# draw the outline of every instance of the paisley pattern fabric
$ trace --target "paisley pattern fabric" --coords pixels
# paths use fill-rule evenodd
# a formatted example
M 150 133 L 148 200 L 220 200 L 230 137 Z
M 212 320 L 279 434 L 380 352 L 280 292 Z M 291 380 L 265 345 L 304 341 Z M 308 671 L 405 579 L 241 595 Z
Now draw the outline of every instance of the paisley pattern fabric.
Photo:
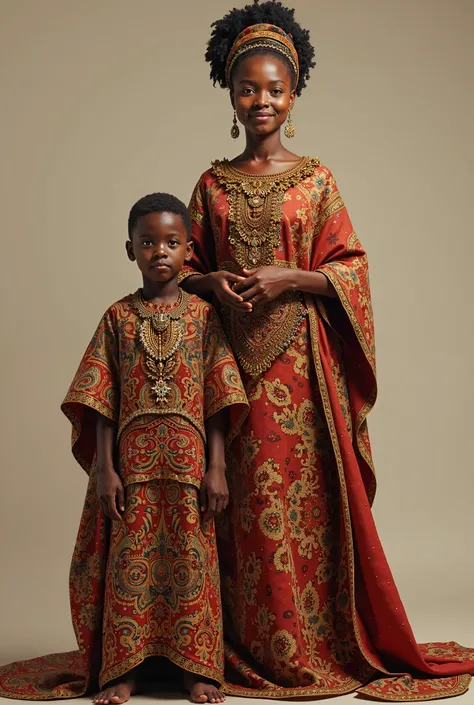
M 218 561 L 214 527 L 211 521 L 206 527 L 201 526 L 198 490 L 194 486 L 168 480 L 153 480 L 129 485 L 127 489 L 127 506 L 123 522 L 112 522 L 105 582 L 105 597 L 102 627 L 102 661 L 99 682 L 103 684 L 119 677 L 149 656 L 164 656 L 183 669 L 223 682 L 223 643 Z
M 237 366 L 215 311 L 209 304 L 195 296 L 190 297 L 190 305 L 185 315 L 186 327 L 183 344 L 179 351 L 176 369 L 170 384 L 172 390 L 170 402 L 165 408 L 157 405 L 146 369 L 145 354 L 137 342 L 139 319 L 132 304 L 133 296 L 129 295 L 110 307 L 103 316 L 79 366 L 62 406 L 63 411 L 72 423 L 72 447 L 75 457 L 88 473 L 95 454 L 95 411 L 109 418 L 117 423 L 122 476 L 125 483 L 161 477 L 171 477 L 199 486 L 204 468 L 202 455 L 196 454 L 194 447 L 200 437 L 205 440 L 205 420 L 222 409 L 228 408 L 232 433 L 237 433 L 248 406 Z M 151 430 L 147 438 L 145 415 L 160 418 L 163 426 L 157 427 L 163 438 L 163 443 L 154 443 L 155 430 Z M 184 463 L 180 465 L 175 451 L 164 438 L 176 432 L 183 437 L 180 459 Z M 134 432 L 129 426 L 138 420 L 144 430 L 141 436 L 134 424 Z M 153 311 L 153 304 L 147 306 Z
M 281 338 L 272 363 L 261 370 L 242 372 L 251 411 L 229 450 L 232 507 L 217 528 L 225 620 L 227 693 L 275 698 L 333 695 L 356 691 L 383 699 L 428 699 L 457 694 L 467 688 L 474 665 L 474 651 L 450 644 L 440 660 L 431 649 L 417 646 L 376 532 L 370 507 L 376 490 L 366 418 L 376 399 L 374 332 L 366 254 L 353 228 L 332 173 L 316 159 L 303 159 L 295 168 L 275 175 L 253 177 L 238 171 L 225 161 L 216 162 L 199 180 L 189 206 L 193 221 L 194 256 L 183 277 L 221 269 L 241 273 L 243 265 L 252 270 L 251 258 L 267 257 L 261 236 L 243 241 L 240 233 L 253 222 L 268 223 L 270 237 L 279 206 L 280 237 L 273 253 L 273 265 L 325 273 L 337 293 L 337 299 L 304 296 L 304 317 L 295 333 L 285 328 L 284 300 L 266 317 L 257 309 L 239 322 L 224 309 L 222 317 L 237 359 L 253 345 L 271 353 L 276 337 Z
M 129 295 L 106 311 L 82 360 L 62 407 L 73 425 L 72 442 L 74 454 L 90 477 L 70 572 L 70 598 L 73 624 L 79 649 L 78 653 L 53 655 L 0 668 L 0 695 L 17 698 L 38 699 L 77 697 L 119 677 L 149 657 L 164 657 L 180 668 L 223 683 L 224 658 L 219 570 L 214 523 L 201 524 L 199 490 L 206 467 L 205 420 L 222 409 L 229 408 L 233 428 L 237 431 L 248 405 L 236 363 L 212 306 L 194 296 L 184 316 L 186 330 L 173 381 L 173 403 L 165 409 L 157 409 L 146 372 L 143 350 L 137 344 L 137 318 Z M 119 431 L 116 450 L 116 466 L 125 487 L 125 510 L 122 522 L 110 522 L 103 513 L 96 497 L 96 412 L 115 420 Z
M 246 252 L 253 257 L 254 242 L 234 247 L 239 211 L 229 206 L 229 196 L 234 190 L 259 199 L 258 208 L 266 208 L 265 195 L 273 192 L 272 205 L 281 204 L 280 239 L 274 250 L 274 265 L 324 272 L 338 293 L 336 301 L 305 295 L 297 327 L 285 326 L 285 335 L 274 328 L 290 317 L 278 305 L 274 314 L 244 324 L 221 312 L 237 357 L 243 338 L 265 351 L 266 362 L 274 352 L 274 358 L 255 375 L 241 372 L 251 409 L 228 446 L 231 506 L 217 526 L 224 619 L 226 693 L 274 699 L 313 697 L 358 692 L 370 698 L 391 701 L 422 701 L 458 695 L 467 690 L 474 668 L 474 651 L 454 643 L 417 645 L 379 540 L 371 512 L 375 483 L 366 418 L 376 399 L 374 336 L 366 254 L 355 233 L 331 172 L 316 160 L 305 160 L 295 169 L 263 179 L 264 184 L 247 186 L 245 174 L 230 172 L 221 161 L 201 176 L 190 203 L 195 253 L 180 279 L 221 269 L 239 272 Z M 84 657 L 81 663 L 75 653 L 15 664 L 0 670 L 0 695 L 38 699 L 79 695 L 82 674 L 88 690 L 96 661 L 80 630 L 77 637 Z M 85 577 L 83 590 L 92 590 L 89 584 L 104 559 L 87 550 L 75 560 Z M 85 519 L 83 525 L 84 537 L 101 536 L 102 526 Z M 100 605 L 94 602 L 89 633 L 100 623 Z

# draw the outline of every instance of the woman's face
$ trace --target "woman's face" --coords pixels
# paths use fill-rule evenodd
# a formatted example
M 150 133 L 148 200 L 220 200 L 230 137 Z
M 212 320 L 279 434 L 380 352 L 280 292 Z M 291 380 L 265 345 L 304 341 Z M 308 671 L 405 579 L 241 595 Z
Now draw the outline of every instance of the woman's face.
M 273 54 L 253 55 L 240 60 L 233 73 L 232 82 L 233 86 L 231 98 L 239 120 L 248 132 L 257 135 L 267 135 L 279 130 L 286 120 L 289 109 L 293 106 L 295 94 L 291 72 L 285 60 Z

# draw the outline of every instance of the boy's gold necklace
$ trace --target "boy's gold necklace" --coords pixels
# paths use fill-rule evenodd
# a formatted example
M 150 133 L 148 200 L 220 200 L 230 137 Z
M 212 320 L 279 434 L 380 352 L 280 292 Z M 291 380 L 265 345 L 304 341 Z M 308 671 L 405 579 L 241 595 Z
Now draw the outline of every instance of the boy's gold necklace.
M 182 344 L 186 327 L 183 315 L 188 308 L 190 297 L 188 293 L 180 289 L 176 306 L 169 310 L 162 308 L 152 311 L 148 309 L 139 290 L 133 295 L 133 305 L 138 316 L 141 320 L 138 325 L 138 336 L 146 355 L 147 375 L 153 384 L 152 390 L 159 406 L 167 403 L 172 389 L 168 383 L 172 379 L 176 364 L 176 354 Z

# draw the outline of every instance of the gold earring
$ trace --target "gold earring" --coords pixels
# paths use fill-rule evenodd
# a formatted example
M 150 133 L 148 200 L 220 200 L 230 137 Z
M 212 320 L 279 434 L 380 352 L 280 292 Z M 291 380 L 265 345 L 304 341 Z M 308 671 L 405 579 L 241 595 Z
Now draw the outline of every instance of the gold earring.
M 231 136 L 234 140 L 238 138 L 240 134 L 240 130 L 237 121 L 236 115 L 236 111 L 234 110 L 233 124 L 230 131 Z
M 291 108 L 288 112 L 287 123 L 285 126 L 284 131 L 285 136 L 290 139 L 294 137 L 295 133 L 295 128 L 292 122 L 291 115 Z

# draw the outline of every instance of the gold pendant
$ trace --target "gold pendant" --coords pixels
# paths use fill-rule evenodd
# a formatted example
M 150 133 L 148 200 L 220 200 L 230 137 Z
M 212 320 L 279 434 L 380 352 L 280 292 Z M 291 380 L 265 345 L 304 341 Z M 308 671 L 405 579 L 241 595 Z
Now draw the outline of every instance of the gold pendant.
M 158 404 L 164 404 L 168 399 L 171 391 L 171 387 L 161 378 L 156 381 L 151 388 L 152 392 L 155 394 Z
M 138 336 L 146 355 L 147 376 L 152 383 L 151 390 L 155 397 L 156 402 L 160 407 L 168 402 L 172 389 L 168 382 L 172 379 L 177 362 L 176 355 L 183 342 L 186 325 L 183 315 L 189 305 L 189 295 L 181 289 L 176 308 L 169 310 L 150 311 L 146 306 L 139 291 L 134 295 L 133 304 L 138 316 L 142 319 L 138 325 Z

